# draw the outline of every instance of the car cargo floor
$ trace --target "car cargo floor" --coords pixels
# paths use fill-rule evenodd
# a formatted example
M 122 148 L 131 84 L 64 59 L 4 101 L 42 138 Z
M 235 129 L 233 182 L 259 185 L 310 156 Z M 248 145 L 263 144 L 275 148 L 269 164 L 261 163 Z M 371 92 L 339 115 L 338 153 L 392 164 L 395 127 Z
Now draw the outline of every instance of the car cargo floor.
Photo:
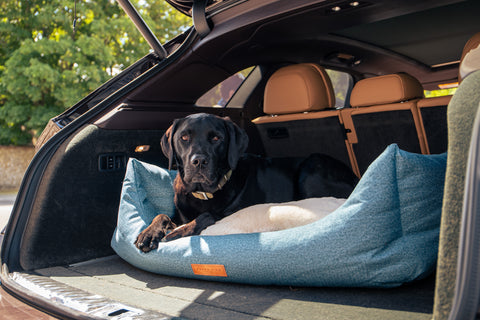
M 154 274 L 140 270 L 130 265 L 117 256 L 112 256 L 63 267 L 55 267 L 36 270 L 32 274 L 47 277 L 52 280 L 141 309 L 157 311 L 170 316 L 191 319 L 370 319 L 430 319 L 433 306 L 434 276 L 418 282 L 391 289 L 327 288 L 310 288 L 244 285 L 176 278 Z

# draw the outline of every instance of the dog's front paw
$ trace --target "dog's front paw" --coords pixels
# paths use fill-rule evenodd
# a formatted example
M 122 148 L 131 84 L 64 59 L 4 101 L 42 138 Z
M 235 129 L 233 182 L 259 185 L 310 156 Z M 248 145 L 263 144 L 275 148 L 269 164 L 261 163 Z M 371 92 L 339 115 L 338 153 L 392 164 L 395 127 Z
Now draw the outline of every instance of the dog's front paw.
M 172 231 L 166 234 L 161 241 L 166 242 L 174 240 L 180 238 L 193 235 L 194 233 L 194 229 L 193 231 L 194 225 L 191 224 L 193 223 L 187 223 L 176 228 Z
M 163 239 L 160 241 L 164 242 L 171 241 L 183 237 L 191 236 L 200 234 L 201 231 L 207 227 L 215 223 L 215 220 L 212 215 L 208 213 L 204 213 L 192 221 L 186 224 L 180 226 L 176 228 L 170 233 L 167 232 Z
M 147 228 L 138 235 L 135 242 L 134 243 L 137 248 L 143 252 L 146 253 L 157 248 L 160 240 L 164 235 L 164 233 L 162 232 L 158 232 L 149 228 Z
M 157 216 L 156 216 L 150 225 L 138 235 L 134 244 L 138 249 L 145 253 L 146 253 L 157 248 L 160 241 L 165 235 L 169 230 L 173 230 L 176 226 L 167 215 L 162 214 Z

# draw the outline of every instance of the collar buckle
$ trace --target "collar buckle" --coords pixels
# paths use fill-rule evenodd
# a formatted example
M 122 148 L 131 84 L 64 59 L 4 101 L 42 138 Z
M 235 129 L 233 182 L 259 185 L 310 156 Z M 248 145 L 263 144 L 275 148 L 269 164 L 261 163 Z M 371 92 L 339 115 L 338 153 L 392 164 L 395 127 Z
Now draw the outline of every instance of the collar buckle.
M 196 198 L 202 200 L 208 200 L 213 198 L 213 194 L 211 193 L 200 191 L 195 191 L 197 192 L 192 192 L 192 195 Z
M 201 191 L 196 191 L 191 193 L 194 197 L 200 200 L 208 200 L 213 198 L 213 193 Z M 218 184 L 217 189 L 216 191 L 221 190 L 231 177 L 232 173 L 232 170 L 229 170 L 222 178 Z

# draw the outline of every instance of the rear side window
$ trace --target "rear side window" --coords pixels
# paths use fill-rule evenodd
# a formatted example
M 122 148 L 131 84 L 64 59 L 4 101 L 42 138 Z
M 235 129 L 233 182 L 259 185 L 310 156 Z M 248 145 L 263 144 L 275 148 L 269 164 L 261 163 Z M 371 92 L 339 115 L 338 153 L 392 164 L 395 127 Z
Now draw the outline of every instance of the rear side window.
M 431 90 L 426 90 L 425 89 L 424 94 L 426 98 L 443 96 L 452 95 L 456 92 L 457 88 L 456 87 L 454 88 L 447 89 Z
M 223 108 L 226 106 L 230 99 L 250 73 L 255 67 L 250 67 L 239 72 L 226 79 L 208 91 L 197 100 L 196 105 L 203 107 L 210 107 Z M 345 72 L 327 69 L 327 72 L 332 82 L 336 98 L 336 102 L 335 109 L 345 108 L 348 95 L 353 85 L 353 79 L 351 75 Z
M 345 72 L 338 71 L 329 69 L 326 69 L 327 72 L 331 80 L 334 90 L 336 99 L 336 103 L 335 108 L 340 109 L 346 107 L 348 104 L 348 97 L 353 85 L 353 79 L 351 75 Z
M 239 72 L 231 76 L 212 88 L 199 98 L 196 103 L 197 106 L 208 107 L 224 108 L 226 106 L 230 99 L 240 86 L 246 78 L 255 67 L 250 67 Z
M 436 88 L 432 90 L 424 90 L 424 96 L 427 98 L 444 96 L 453 95 L 456 91 L 458 87 L 459 83 L 460 82 L 448 82 L 446 83 L 442 83 L 437 85 L 437 88 Z

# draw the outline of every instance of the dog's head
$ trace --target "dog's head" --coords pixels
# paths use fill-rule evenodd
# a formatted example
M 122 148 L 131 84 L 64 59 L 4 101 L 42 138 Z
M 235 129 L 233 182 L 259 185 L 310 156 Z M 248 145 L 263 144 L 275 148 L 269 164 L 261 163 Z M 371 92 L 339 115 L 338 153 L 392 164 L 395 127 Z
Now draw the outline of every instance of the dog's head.
M 218 188 L 218 184 L 226 173 L 230 170 L 234 170 L 240 157 L 246 150 L 248 143 L 248 137 L 245 132 L 227 117 L 223 118 L 208 114 L 193 114 L 185 118 L 175 120 L 171 127 L 166 131 L 161 141 L 162 150 L 169 160 L 169 169 L 175 164 L 188 191 L 196 191 L 215 192 Z

